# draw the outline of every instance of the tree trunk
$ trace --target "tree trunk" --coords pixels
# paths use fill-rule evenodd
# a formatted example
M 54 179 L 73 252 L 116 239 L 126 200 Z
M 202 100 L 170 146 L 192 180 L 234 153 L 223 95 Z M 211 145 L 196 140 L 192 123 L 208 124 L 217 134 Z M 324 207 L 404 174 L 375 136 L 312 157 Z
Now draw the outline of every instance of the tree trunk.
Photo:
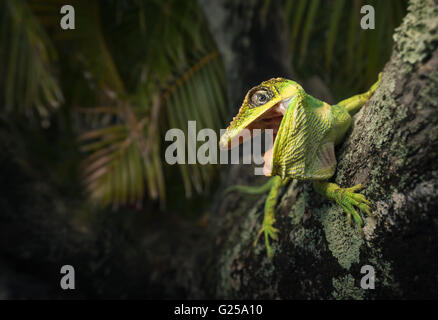
M 438 298 L 438 257 L 438 99 L 438 5 L 437 1 L 411 0 L 409 11 L 402 24 L 394 33 L 395 44 L 392 56 L 384 70 L 381 84 L 371 99 L 354 118 L 354 124 L 344 142 L 336 151 L 338 163 L 334 181 L 344 188 L 361 183 L 367 188 L 362 192 L 372 203 L 373 217 L 366 218 L 363 237 L 348 223 L 345 215 L 340 207 L 324 199 L 312 189 L 311 183 L 294 181 L 280 193 L 276 214 L 276 226 L 280 231 L 278 241 L 274 241 L 275 255 L 272 262 L 268 260 L 262 240 L 254 249 L 252 243 L 261 225 L 265 197 L 234 194 L 223 197 L 219 195 L 210 228 L 214 244 L 203 252 L 208 261 L 204 271 L 203 289 L 206 297 L 229 298 L 335 299 L 415 298 Z M 375 289 L 361 289 L 361 267 L 371 265 L 375 271 Z M 252 171 L 245 168 L 232 168 L 233 176 L 240 175 L 239 182 L 247 180 Z M 230 87 L 242 89 L 241 79 L 248 79 L 243 73 L 237 78 L 229 77 Z

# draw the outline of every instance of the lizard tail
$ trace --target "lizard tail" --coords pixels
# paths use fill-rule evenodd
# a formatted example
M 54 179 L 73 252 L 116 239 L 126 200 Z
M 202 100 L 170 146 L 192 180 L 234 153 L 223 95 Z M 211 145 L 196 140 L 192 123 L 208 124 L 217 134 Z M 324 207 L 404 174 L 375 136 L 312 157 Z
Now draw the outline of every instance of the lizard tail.
M 256 195 L 264 193 L 270 190 L 273 184 L 273 179 L 271 178 L 264 184 L 260 186 L 251 186 L 237 185 L 231 186 L 225 189 L 223 193 L 223 195 L 235 191 L 242 192 L 248 194 Z

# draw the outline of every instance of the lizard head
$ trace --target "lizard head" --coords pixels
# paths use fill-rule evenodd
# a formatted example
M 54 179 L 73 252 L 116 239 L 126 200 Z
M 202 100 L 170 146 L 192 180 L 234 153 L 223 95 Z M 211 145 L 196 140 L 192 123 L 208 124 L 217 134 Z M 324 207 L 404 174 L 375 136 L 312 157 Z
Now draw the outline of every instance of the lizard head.
M 237 145 L 252 137 L 254 133 L 253 129 L 273 129 L 274 143 L 270 149 L 264 154 L 264 175 L 271 176 L 271 166 L 273 154 L 277 134 L 290 100 L 297 92 L 302 87 L 295 82 L 284 78 L 272 78 L 249 90 L 237 115 L 233 119 L 222 136 L 219 144 L 222 149 L 228 149 Z M 248 129 L 249 135 L 242 134 L 243 129 Z

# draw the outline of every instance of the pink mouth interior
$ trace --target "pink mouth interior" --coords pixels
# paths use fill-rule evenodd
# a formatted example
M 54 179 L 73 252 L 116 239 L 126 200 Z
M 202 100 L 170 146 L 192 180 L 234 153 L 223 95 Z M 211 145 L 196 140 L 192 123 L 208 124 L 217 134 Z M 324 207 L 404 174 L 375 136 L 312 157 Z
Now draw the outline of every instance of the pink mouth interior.
M 247 127 L 252 133 L 254 129 L 273 129 L 273 143 L 271 147 L 266 151 L 263 157 L 264 159 L 264 165 L 263 172 L 265 176 L 271 176 L 271 167 L 273 156 L 273 150 L 278 131 L 282 120 L 284 115 L 286 111 L 286 101 L 282 101 L 267 111 L 258 118 Z

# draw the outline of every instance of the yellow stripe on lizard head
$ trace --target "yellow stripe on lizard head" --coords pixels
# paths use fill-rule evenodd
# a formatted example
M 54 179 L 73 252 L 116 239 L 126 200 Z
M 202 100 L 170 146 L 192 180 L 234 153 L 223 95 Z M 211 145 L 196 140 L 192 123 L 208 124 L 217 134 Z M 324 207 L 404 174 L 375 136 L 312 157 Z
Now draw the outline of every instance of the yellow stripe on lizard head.
M 248 91 L 237 115 L 233 119 L 226 130 L 225 134 L 220 138 L 220 147 L 225 149 L 230 147 L 231 140 L 239 134 L 244 129 L 268 110 L 275 106 L 278 102 L 291 97 L 302 87 L 294 81 L 282 78 L 274 78 L 264 82 Z

